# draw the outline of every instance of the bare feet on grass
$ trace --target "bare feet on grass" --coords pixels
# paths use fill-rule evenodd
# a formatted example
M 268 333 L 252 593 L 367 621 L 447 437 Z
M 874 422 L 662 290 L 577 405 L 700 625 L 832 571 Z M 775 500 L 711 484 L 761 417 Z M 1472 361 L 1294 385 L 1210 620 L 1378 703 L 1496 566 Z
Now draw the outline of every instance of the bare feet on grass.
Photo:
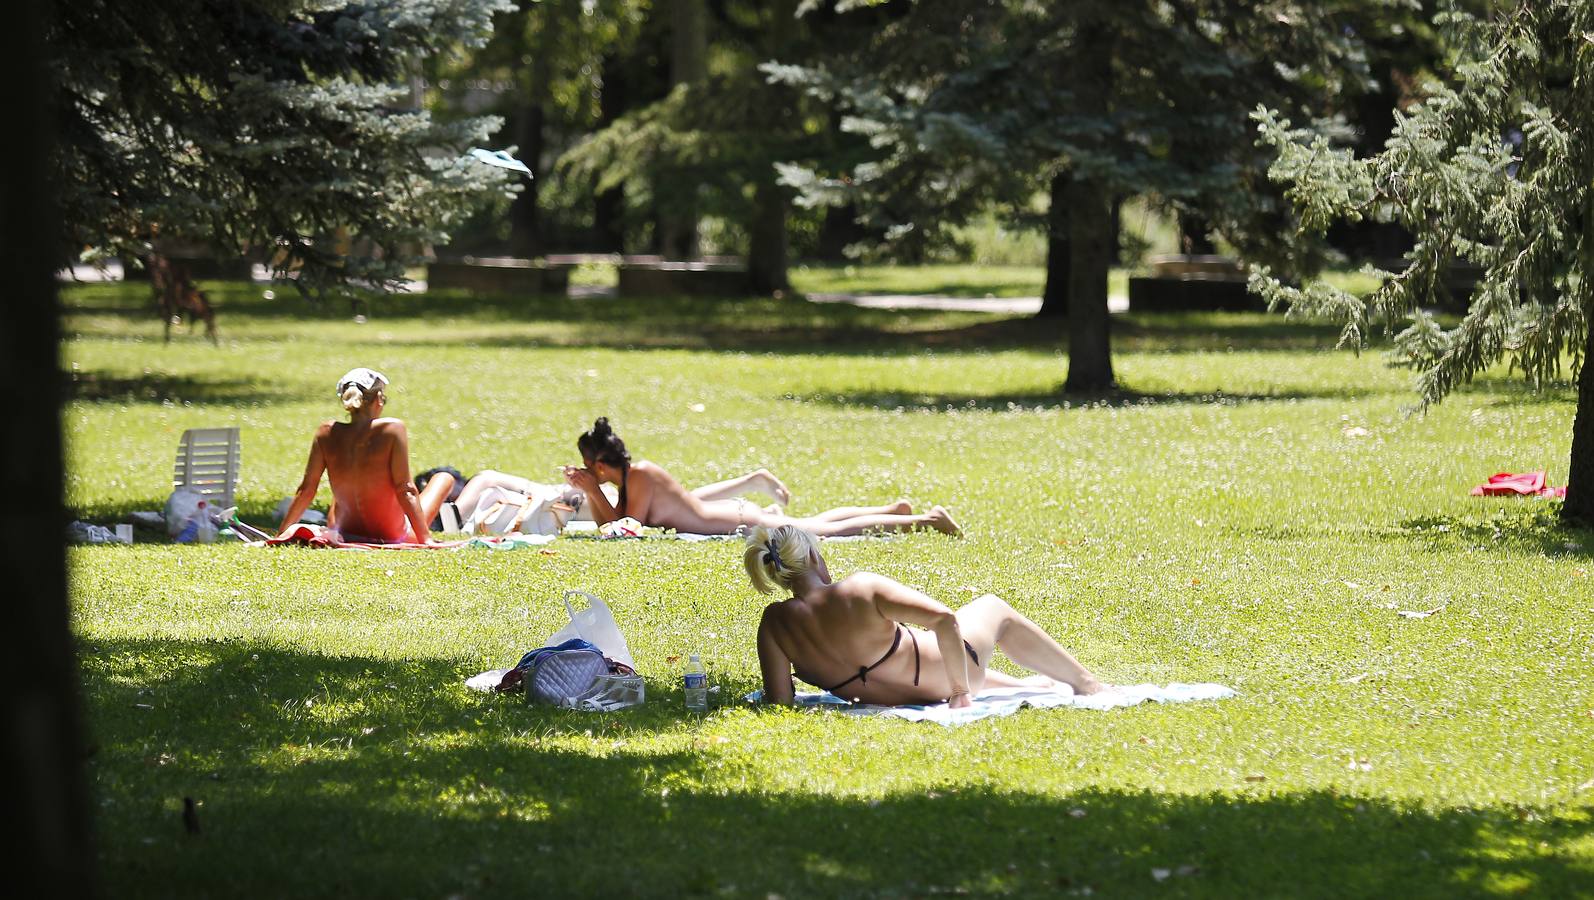
M 789 506 L 791 498 L 791 492 L 783 482 L 766 469 L 760 469 L 756 474 L 761 484 L 761 490 L 776 500 L 781 507 Z
M 952 518 L 949 513 L 944 507 L 937 505 L 926 515 L 925 524 L 943 533 L 954 536 L 959 536 L 962 532 L 960 527 Z
M 1109 686 L 1100 682 L 1093 677 L 1085 679 L 1080 685 L 1073 686 L 1075 694 L 1080 695 L 1091 695 L 1101 692 Z

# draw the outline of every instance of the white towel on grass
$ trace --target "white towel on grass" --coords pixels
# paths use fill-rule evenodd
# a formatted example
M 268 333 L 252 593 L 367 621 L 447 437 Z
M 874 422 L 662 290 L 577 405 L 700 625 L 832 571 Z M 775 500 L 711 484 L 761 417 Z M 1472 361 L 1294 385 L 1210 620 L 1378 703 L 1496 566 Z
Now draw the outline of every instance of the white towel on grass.
M 802 707 L 827 707 L 849 715 L 894 717 L 914 721 L 928 721 L 947 726 L 959 725 L 990 717 L 1010 715 L 1027 706 L 1045 709 L 1063 707 L 1103 710 L 1135 705 L 1146 702 L 1172 703 L 1226 699 L 1237 695 L 1234 689 L 1214 683 L 1173 683 L 1169 684 L 1112 685 L 1093 695 L 1077 695 L 1066 684 L 1049 689 L 1026 687 L 988 688 L 974 697 L 969 707 L 951 710 L 946 704 L 891 706 L 852 703 L 827 692 L 799 692 L 794 699 Z M 746 696 L 749 701 L 758 702 L 762 691 L 755 691 Z

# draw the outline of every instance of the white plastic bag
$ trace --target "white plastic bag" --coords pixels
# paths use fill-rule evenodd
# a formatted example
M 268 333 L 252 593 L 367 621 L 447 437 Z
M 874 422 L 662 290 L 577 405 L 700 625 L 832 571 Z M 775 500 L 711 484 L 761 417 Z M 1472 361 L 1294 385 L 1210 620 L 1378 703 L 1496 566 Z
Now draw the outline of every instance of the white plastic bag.
M 563 600 L 571 619 L 570 623 L 543 642 L 545 646 L 555 646 L 572 638 L 581 638 L 598 647 L 605 656 L 634 670 L 635 666 L 626 642 L 618 627 L 606 602 L 590 593 L 578 590 L 565 591 Z M 571 597 L 584 597 L 587 601 L 587 608 L 577 611 L 571 603 Z
M 217 528 L 211 517 L 207 502 L 203 494 L 191 487 L 179 487 L 170 495 L 164 509 L 164 516 L 168 532 L 174 541 L 181 543 L 197 542 L 202 543 L 213 543 L 217 534 Z

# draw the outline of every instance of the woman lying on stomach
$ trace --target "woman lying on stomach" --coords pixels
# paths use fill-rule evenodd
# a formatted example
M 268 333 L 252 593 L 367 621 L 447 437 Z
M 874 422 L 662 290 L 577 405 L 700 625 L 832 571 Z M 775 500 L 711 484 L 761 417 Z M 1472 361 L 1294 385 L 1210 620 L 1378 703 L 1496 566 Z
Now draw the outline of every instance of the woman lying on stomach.
M 613 431 L 606 418 L 598 418 L 592 430 L 581 435 L 577 444 L 585 465 L 564 467 L 566 481 L 584 492 L 594 519 L 599 525 L 627 516 L 649 525 L 697 534 L 730 534 L 749 527 L 795 524 L 819 536 L 852 535 L 872 531 L 900 531 L 929 527 L 955 536 L 961 531 L 945 509 L 936 505 L 929 513 L 915 514 L 906 500 L 879 507 L 841 507 L 799 519 L 734 496 L 744 489 L 764 489 L 783 501 L 790 497 L 786 487 L 766 471 L 688 491 L 668 471 L 648 461 L 632 461 L 623 441 Z M 600 488 L 605 482 L 618 485 L 618 501 L 611 503 Z
M 1094 694 L 1103 687 L 1094 676 L 1036 624 L 993 595 L 981 596 L 956 611 L 888 577 L 863 571 L 833 582 L 813 535 L 792 525 L 769 529 L 755 526 L 748 536 L 743 562 L 755 588 L 769 594 L 777 587 L 792 591 L 792 598 L 766 606 L 756 635 L 765 702 L 790 704 L 795 696 L 791 673 L 844 699 L 884 705 L 925 704 L 946 701 L 951 709 L 970 706 L 971 695 L 986 687 L 1051 687 L 1062 681 L 1081 694 Z M 1040 673 L 1022 680 L 987 668 L 996 647 L 1020 665 Z
M 316 431 L 303 477 L 280 528 L 284 536 L 314 500 L 323 472 L 328 476 L 334 497 L 329 523 L 344 541 L 368 543 L 430 542 L 429 524 L 455 481 L 448 473 L 439 473 L 430 480 L 424 494 L 418 491 L 410 475 L 407 428 L 402 420 L 380 416 L 385 407 L 387 379 L 379 373 L 364 367 L 351 370 L 337 383 L 337 394 L 350 416 L 350 422 L 326 421 Z

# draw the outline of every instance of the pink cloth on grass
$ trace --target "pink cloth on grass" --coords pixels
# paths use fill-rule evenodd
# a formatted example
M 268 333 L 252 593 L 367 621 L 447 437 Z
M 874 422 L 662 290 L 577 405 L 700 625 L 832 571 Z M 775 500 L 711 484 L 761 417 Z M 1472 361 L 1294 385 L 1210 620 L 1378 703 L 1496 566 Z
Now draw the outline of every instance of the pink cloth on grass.
M 1553 497 L 1565 497 L 1566 487 L 1546 487 L 1546 473 L 1542 471 L 1519 474 L 1500 473 L 1490 476 L 1485 484 L 1474 487 L 1471 491 L 1472 496 L 1491 496 L 1514 495 Z
M 414 542 L 385 544 L 343 540 L 337 532 L 317 525 L 298 523 L 280 536 L 272 538 L 264 542 L 267 546 L 291 545 L 338 549 L 403 550 L 430 549 L 447 549 L 462 545 L 467 541 L 455 541 L 427 544 Z

